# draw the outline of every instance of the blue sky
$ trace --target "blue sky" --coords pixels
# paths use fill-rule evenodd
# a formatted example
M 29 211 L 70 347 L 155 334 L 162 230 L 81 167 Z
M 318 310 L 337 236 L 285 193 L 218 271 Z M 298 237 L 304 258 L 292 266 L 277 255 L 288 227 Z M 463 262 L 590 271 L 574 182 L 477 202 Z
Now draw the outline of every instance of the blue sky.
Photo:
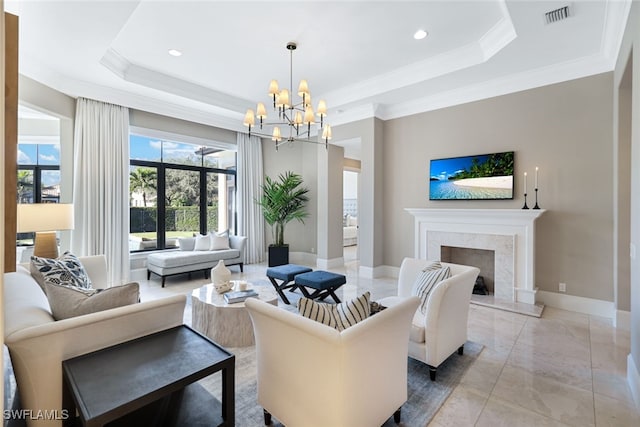
M 471 165 L 474 158 L 478 158 L 481 164 L 488 159 L 489 155 L 476 155 L 478 156 L 457 157 L 459 158 L 441 159 L 431 160 L 430 165 L 430 177 L 441 180 L 445 180 L 454 175 L 460 171 L 468 169 Z
M 60 148 L 59 144 L 32 144 L 24 143 L 18 145 L 18 164 L 27 165 L 60 165 Z

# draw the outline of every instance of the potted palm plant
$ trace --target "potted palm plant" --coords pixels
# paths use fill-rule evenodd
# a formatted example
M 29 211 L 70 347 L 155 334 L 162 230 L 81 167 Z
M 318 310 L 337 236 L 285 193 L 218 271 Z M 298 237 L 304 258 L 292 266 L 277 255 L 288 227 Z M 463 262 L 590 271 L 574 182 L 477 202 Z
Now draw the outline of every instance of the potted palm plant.
M 284 242 L 284 233 L 286 224 L 293 220 L 297 220 L 303 223 L 308 214 L 305 208 L 309 199 L 307 195 L 309 189 L 302 186 L 303 180 L 301 176 L 289 171 L 279 175 L 277 179 L 265 178 L 265 183 L 262 187 L 263 194 L 257 202 L 262 208 L 265 220 L 271 227 L 273 235 L 273 243 L 269 245 L 269 253 L 268 266 L 287 265 L 289 256 L 289 247 Z

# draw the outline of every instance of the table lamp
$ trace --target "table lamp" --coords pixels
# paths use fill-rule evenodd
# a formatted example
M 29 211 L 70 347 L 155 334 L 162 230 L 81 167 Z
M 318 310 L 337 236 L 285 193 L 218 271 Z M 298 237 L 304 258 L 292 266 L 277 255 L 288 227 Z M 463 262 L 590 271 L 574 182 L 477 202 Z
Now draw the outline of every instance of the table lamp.
M 39 257 L 50 258 L 58 258 L 58 248 L 56 236 L 56 231 L 63 230 L 69 230 L 74 228 L 74 212 L 72 204 L 47 203 L 40 203 L 36 204 L 17 204 L 17 232 L 36 232 L 35 239 L 34 255 Z

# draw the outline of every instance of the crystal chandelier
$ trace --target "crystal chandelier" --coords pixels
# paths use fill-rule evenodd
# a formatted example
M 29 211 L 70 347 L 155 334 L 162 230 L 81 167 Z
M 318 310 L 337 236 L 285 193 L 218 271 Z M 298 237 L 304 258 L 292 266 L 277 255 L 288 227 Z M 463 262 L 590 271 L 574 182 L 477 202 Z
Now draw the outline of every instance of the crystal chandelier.
M 286 46 L 290 53 L 290 88 L 280 90 L 276 80 L 271 80 L 268 93 L 273 102 L 273 108 L 277 111 L 278 121 L 266 122 L 267 116 L 265 104 L 259 101 L 255 113 L 253 109 L 247 110 L 243 123 L 249 130 L 249 135 L 253 134 L 261 137 L 270 138 L 275 142 L 276 151 L 280 145 L 297 141 L 309 142 L 327 145 L 332 136 L 331 125 L 324 123 L 327 110 L 325 100 L 320 100 L 314 113 L 311 101 L 311 97 L 306 80 L 300 80 L 297 93 L 300 98 L 299 102 L 294 102 L 293 91 L 293 52 L 297 46 L 295 42 L 289 42 Z M 317 115 L 319 119 L 322 132 L 322 141 L 311 139 L 311 125 L 315 124 Z M 259 132 L 252 130 L 255 125 L 256 117 L 259 121 L 260 132 L 266 126 L 272 127 L 271 134 Z M 285 132 L 289 136 L 283 136 L 280 126 L 285 127 Z

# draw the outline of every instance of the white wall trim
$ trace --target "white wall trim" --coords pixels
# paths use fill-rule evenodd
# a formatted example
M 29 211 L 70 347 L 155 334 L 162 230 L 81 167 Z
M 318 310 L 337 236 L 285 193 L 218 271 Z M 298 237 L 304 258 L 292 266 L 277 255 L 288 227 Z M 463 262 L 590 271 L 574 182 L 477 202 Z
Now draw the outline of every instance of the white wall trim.
M 305 265 L 317 265 L 319 261 L 316 254 L 305 252 L 290 252 L 289 257 L 290 263 L 300 264 Z M 267 259 L 265 256 L 265 260 Z
M 616 310 L 616 316 L 614 320 L 614 327 L 621 330 L 630 331 L 631 329 L 631 315 L 630 311 Z
M 587 314 L 608 318 L 615 321 L 616 315 L 615 307 L 613 302 L 594 299 L 539 290 L 536 295 L 537 302 L 541 302 L 550 307 Z
M 634 360 L 630 352 L 627 357 L 627 381 L 634 401 L 637 409 L 640 410 L 640 372 L 635 365 Z
M 322 270 L 325 269 L 329 269 L 341 267 L 344 265 L 344 258 L 342 257 L 337 257 L 339 258 L 327 259 L 317 258 L 316 263 L 317 268 Z
M 373 267 L 359 266 L 359 275 L 364 278 L 368 278 L 370 279 L 384 277 L 390 277 L 390 274 L 394 274 L 392 270 L 396 267 L 391 267 L 383 265 L 381 266 Z

